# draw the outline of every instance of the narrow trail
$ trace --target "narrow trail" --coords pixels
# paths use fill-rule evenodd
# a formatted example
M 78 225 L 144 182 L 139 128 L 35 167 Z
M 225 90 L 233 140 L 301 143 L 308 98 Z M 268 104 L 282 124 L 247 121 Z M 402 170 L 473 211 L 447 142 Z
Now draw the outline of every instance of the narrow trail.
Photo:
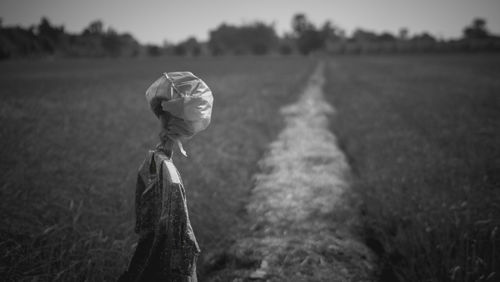
M 286 126 L 275 141 L 271 143 L 267 154 L 260 162 L 261 173 L 255 176 L 256 182 L 247 208 L 251 226 L 250 230 L 244 237 L 237 240 L 229 252 L 235 263 L 223 276 L 219 276 L 215 281 L 271 281 L 370 281 L 374 267 L 374 255 L 350 233 L 347 226 L 355 215 L 349 208 L 342 194 L 350 187 L 346 181 L 349 169 L 345 156 L 337 146 L 336 138 L 328 129 L 328 115 L 334 114 L 334 108 L 323 99 L 324 65 L 320 63 L 312 75 L 303 93 L 297 102 L 280 109 L 286 120 Z

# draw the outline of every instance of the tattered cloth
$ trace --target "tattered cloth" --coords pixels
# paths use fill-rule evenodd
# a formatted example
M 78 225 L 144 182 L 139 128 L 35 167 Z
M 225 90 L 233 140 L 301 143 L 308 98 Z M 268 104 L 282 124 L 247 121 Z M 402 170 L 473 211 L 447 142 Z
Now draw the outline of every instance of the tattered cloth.
M 139 170 L 136 188 L 136 222 L 135 231 L 140 237 L 136 250 L 127 270 L 118 281 L 142 281 L 153 282 L 158 281 L 193 282 L 197 281 L 196 270 L 196 261 L 200 250 L 194 235 L 189 219 L 184 188 L 181 178 L 170 157 L 161 148 L 149 151 L 145 160 Z

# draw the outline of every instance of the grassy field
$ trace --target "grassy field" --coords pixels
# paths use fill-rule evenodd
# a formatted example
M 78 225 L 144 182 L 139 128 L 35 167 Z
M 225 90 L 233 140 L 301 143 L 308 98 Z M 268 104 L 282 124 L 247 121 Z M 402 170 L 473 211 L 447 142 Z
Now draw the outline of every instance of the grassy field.
M 192 223 L 204 254 L 200 261 L 202 277 L 216 267 L 206 256 L 228 247 L 237 234 L 259 159 L 284 125 L 278 107 L 295 101 L 314 65 L 314 60 L 304 58 L 228 57 L 189 59 L 86 60 L 6 62 L 0 63 L 0 244 L 1 248 L 0 275 L 8 281 L 113 281 L 126 266 L 135 241 L 133 205 L 136 172 L 147 151 L 158 142 L 159 124 L 146 105 L 143 91 L 165 70 L 190 70 L 201 76 L 214 91 L 215 107 L 211 126 L 185 145 L 190 156 L 187 160 L 177 154 L 175 161 L 185 182 Z M 328 59 L 326 97 L 338 108 L 331 125 L 349 159 L 352 169 L 353 205 L 358 206 L 363 219 L 359 229 L 369 246 L 379 254 L 382 262 L 381 281 L 496 281 L 500 274 L 490 274 L 500 267 L 500 145 L 500 55 L 409 55 L 405 56 L 347 56 Z
M 175 160 L 185 182 L 192 224 L 204 254 L 225 248 L 232 239 L 252 183 L 252 176 L 268 143 L 273 140 L 283 124 L 277 108 L 295 100 L 314 64 L 313 60 L 301 58 L 242 58 L 106 60 L 79 60 L 35 62 L 3 62 L 0 66 L 0 199 L 0 242 L 1 250 L 0 276 L 8 281 L 114 281 L 127 265 L 136 238 L 133 233 L 134 221 L 133 206 L 136 172 L 148 149 L 153 148 L 158 140 L 159 124 L 146 105 L 144 94 L 146 89 L 163 71 L 190 70 L 204 79 L 214 92 L 215 102 L 212 125 L 185 145 L 190 156 L 187 160 L 178 155 Z M 201 257 L 201 273 L 209 272 Z
M 360 227 L 368 243 L 381 257 L 384 266 L 381 281 L 466 281 L 500 281 L 500 255 L 500 147 L 500 55 L 422 55 L 416 56 L 380 56 L 342 57 L 332 60 L 328 72 L 327 98 L 336 105 L 337 111 L 331 127 L 337 135 L 354 171 L 352 183 L 354 191 L 353 204 L 359 205 L 364 224 Z

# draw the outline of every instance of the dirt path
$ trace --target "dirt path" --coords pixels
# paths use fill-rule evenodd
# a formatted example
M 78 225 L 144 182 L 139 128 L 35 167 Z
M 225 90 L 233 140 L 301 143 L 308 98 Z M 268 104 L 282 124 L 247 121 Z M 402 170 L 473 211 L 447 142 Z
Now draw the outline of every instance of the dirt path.
M 342 195 L 349 188 L 345 180 L 349 170 L 345 157 L 337 146 L 335 137 L 328 129 L 328 115 L 332 115 L 335 109 L 324 100 L 322 89 L 324 82 L 323 65 L 319 65 L 309 81 L 302 95 L 297 102 L 281 109 L 281 113 L 285 116 L 286 126 L 275 141 L 271 144 L 267 155 L 260 163 L 262 173 L 256 175 L 256 184 L 247 208 L 251 222 L 251 227 L 245 238 L 238 238 L 229 253 L 233 262 L 232 266 L 214 279 L 216 281 L 247 281 L 251 280 L 264 281 L 371 281 L 370 275 L 373 270 L 373 256 L 368 249 L 349 233 L 347 225 L 354 215 L 345 204 Z

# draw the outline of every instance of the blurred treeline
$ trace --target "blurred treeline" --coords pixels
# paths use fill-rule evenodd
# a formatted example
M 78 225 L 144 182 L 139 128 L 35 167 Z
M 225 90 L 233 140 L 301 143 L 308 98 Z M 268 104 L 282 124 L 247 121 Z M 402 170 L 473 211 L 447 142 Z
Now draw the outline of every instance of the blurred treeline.
M 222 24 L 210 32 L 208 42 L 201 42 L 193 36 L 176 44 L 165 42 L 161 45 L 141 44 L 129 33 L 119 33 L 109 26 L 106 30 L 102 21 L 97 20 L 90 23 L 81 33 L 75 34 L 66 32 L 64 26 L 52 25 L 47 18 L 42 18 L 38 25 L 25 28 L 17 26 L 3 26 L 0 19 L 0 59 L 28 57 L 122 57 L 172 55 L 176 56 L 227 55 L 301 54 L 305 55 L 316 52 L 343 54 L 383 53 L 432 52 L 469 52 L 500 51 L 500 37 L 489 33 L 485 19 L 478 18 L 463 28 L 462 38 L 444 40 L 439 39 L 427 32 L 410 35 L 409 29 L 401 28 L 397 34 L 386 32 L 378 33 L 365 29 L 358 29 L 348 36 L 344 30 L 328 21 L 317 28 L 304 14 L 296 14 L 291 21 L 291 32 L 278 36 L 273 25 L 260 22 L 238 25 Z
M 41 57 L 45 56 L 68 57 L 103 57 L 136 56 L 140 54 L 141 46 L 133 36 L 127 33 L 120 34 L 111 28 L 104 30 L 104 24 L 100 21 L 91 22 L 80 34 L 73 34 L 66 32 L 64 26 L 53 26 L 47 18 L 42 18 L 38 25 L 25 28 L 17 26 L 11 27 L 0 25 L 0 59 L 26 57 Z

